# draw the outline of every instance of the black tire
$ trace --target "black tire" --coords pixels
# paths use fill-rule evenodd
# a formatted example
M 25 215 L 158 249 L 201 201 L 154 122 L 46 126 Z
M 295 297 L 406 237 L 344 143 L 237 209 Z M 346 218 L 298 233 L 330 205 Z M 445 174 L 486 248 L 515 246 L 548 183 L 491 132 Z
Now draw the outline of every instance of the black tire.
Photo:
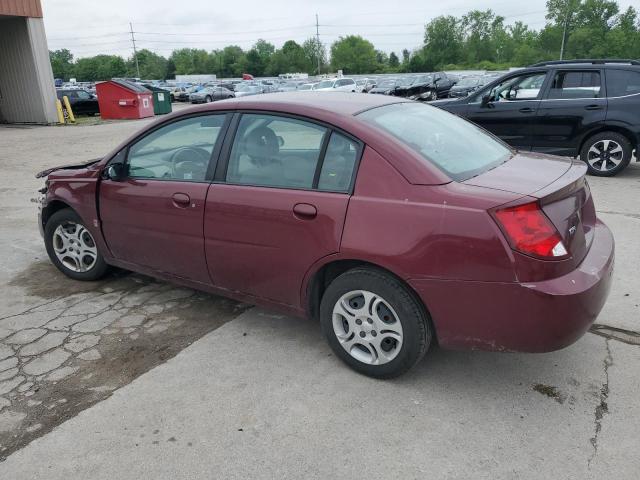
M 614 176 L 623 170 L 629 165 L 632 154 L 632 146 L 626 137 L 616 132 L 609 131 L 605 131 L 592 136 L 584 143 L 580 152 L 580 159 L 584 161 L 588 168 L 588 173 L 595 176 L 604 176 L 602 177 Z M 619 145 L 621 152 L 619 155 L 609 152 L 615 152 L 615 144 Z M 611 159 L 620 160 L 616 166 Z M 606 143 L 609 147 L 607 152 L 603 147 Z M 593 153 L 592 146 L 599 154 Z M 604 165 L 605 170 L 601 170 Z
M 54 234 L 57 228 L 61 225 L 72 223 L 79 225 L 86 228 L 83 221 L 76 212 L 69 208 L 65 208 L 54 213 L 48 220 L 44 229 L 44 234 L 45 246 L 49 257 L 53 264 L 63 273 L 69 277 L 76 280 L 93 281 L 100 279 L 107 273 L 109 267 L 106 263 L 102 255 L 96 247 L 96 258 L 91 268 L 85 271 L 75 271 L 66 266 L 58 257 L 54 249 Z M 95 246 L 95 241 L 90 234 L 91 239 Z
M 210 96 L 206 96 L 205 98 L 205 102 L 207 103 L 211 103 L 212 101 L 212 97 Z
M 354 370 L 371 377 L 384 379 L 396 377 L 406 372 L 423 358 L 431 342 L 433 334 L 427 312 L 415 295 L 398 279 L 380 270 L 372 268 L 359 267 L 348 271 L 333 280 L 326 290 L 322 298 L 320 308 L 320 320 L 323 333 L 335 354 Z M 397 315 L 402 328 L 402 343 L 395 357 L 387 363 L 373 365 L 354 358 L 341 344 L 335 332 L 333 322 L 333 309 L 342 296 L 354 290 L 362 290 L 370 292 L 385 300 Z

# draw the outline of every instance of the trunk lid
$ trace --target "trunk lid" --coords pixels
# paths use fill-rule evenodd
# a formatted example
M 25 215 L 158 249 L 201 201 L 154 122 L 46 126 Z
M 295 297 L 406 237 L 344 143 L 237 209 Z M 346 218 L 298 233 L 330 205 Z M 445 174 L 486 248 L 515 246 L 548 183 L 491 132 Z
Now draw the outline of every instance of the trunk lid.
M 587 169 L 583 162 L 570 159 L 539 154 L 519 154 L 496 168 L 463 182 L 472 185 L 515 193 L 538 200 L 543 211 L 556 228 L 571 256 L 569 261 L 572 266 L 578 266 L 588 251 L 593 237 L 596 219 L 595 208 L 585 176 Z

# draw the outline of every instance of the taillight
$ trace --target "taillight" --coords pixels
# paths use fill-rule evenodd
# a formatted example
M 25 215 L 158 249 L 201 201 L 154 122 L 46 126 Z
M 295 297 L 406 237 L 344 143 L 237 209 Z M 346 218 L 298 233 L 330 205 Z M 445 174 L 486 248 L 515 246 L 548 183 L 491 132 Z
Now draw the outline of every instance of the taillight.
M 558 231 L 541 209 L 537 202 L 503 208 L 494 211 L 494 216 L 502 227 L 512 248 L 525 254 L 548 259 L 568 256 L 567 250 Z

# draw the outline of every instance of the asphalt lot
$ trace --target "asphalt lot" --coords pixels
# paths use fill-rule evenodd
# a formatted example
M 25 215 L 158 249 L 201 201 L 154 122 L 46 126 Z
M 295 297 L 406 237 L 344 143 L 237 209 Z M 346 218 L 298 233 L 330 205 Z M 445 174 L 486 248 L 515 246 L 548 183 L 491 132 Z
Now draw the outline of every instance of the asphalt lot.
M 599 215 L 612 228 L 618 246 L 613 290 L 594 331 L 566 350 L 538 355 L 430 351 L 424 361 L 403 378 L 379 382 L 355 374 L 332 356 L 315 323 L 284 317 L 241 304 L 123 272 L 91 285 L 68 280 L 49 264 L 35 222 L 36 206 L 29 202 L 41 184 L 32 174 L 46 167 L 100 156 L 149 120 L 66 127 L 0 127 L 0 364 L 0 474 L 1 479 L 127 478 L 501 478 L 636 478 L 640 467 L 637 432 L 640 428 L 640 325 L 640 289 L 638 285 L 640 222 L 640 164 L 635 163 L 615 179 L 589 178 Z

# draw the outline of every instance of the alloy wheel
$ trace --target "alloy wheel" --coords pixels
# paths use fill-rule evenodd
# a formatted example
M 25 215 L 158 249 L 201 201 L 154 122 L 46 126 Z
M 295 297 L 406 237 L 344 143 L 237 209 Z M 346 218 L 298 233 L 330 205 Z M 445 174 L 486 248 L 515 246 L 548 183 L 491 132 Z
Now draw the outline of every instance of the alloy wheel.
M 97 247 L 92 236 L 86 228 L 80 224 L 68 221 L 58 226 L 53 233 L 53 239 L 52 243 L 55 254 L 58 259 L 65 267 L 74 272 L 86 272 L 92 269 L 97 260 Z
M 609 171 L 618 167 L 623 160 L 624 156 L 623 148 L 616 141 L 605 139 L 594 142 L 589 149 L 587 153 L 587 161 L 594 170 L 605 171 Z
M 355 359 L 368 365 L 380 365 L 390 362 L 397 356 L 401 349 L 403 340 L 403 329 L 397 314 L 386 300 L 377 294 L 363 290 L 355 290 L 346 293 L 339 298 L 334 307 L 332 320 L 334 332 L 341 346 Z
M 430 99 L 433 100 L 437 100 L 437 93 L 435 90 L 431 92 L 431 94 Z

